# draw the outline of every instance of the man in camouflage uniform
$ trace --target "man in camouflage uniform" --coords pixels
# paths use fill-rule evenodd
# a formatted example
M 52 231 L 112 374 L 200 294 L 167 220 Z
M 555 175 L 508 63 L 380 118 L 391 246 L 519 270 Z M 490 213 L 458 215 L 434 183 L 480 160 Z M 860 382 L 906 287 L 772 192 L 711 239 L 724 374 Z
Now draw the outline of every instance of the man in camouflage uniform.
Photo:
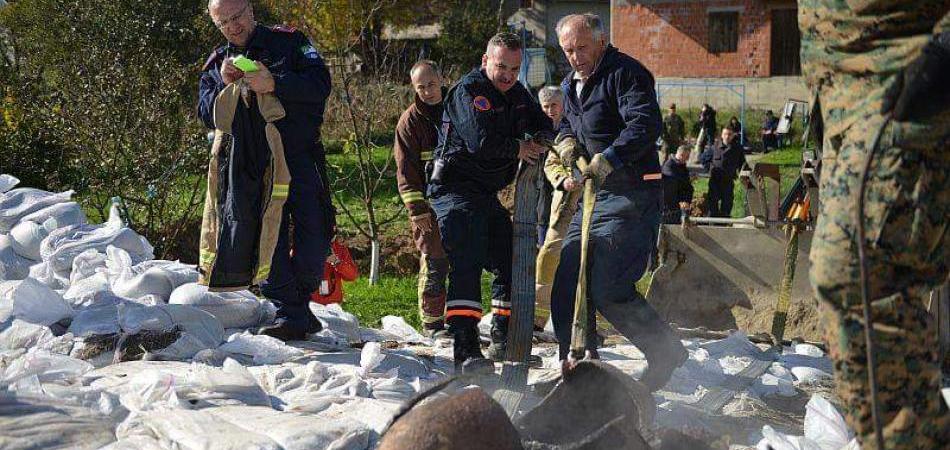
M 947 84 L 950 79 L 950 0 L 803 0 L 799 2 L 799 20 L 802 33 L 802 65 L 808 86 L 818 97 L 824 122 L 820 210 L 811 256 L 811 281 L 819 300 L 826 337 L 835 366 L 835 378 L 847 420 L 866 449 L 876 448 L 868 382 L 855 218 L 861 173 L 877 132 L 884 128 L 867 177 L 864 223 L 868 262 L 879 401 L 886 449 L 949 448 L 950 416 L 939 395 L 940 375 L 934 322 L 921 301 L 929 288 L 946 280 L 950 251 L 946 241 L 950 211 L 950 109 Z
M 674 103 L 669 106 L 669 114 L 663 120 L 663 127 L 661 136 L 663 141 L 661 163 L 665 162 L 668 158 L 672 157 L 677 150 L 684 142 L 686 135 L 685 128 L 685 124 L 682 118 L 676 113 L 676 104 Z

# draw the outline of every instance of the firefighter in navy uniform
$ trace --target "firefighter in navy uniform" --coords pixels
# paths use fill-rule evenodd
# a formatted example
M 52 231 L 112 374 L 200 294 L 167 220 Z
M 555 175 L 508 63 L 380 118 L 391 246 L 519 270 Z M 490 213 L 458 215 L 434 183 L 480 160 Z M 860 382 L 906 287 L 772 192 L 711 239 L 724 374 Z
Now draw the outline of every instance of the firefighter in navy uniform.
M 511 310 L 512 224 L 508 211 L 503 208 L 497 197 L 498 192 L 514 180 L 520 160 L 536 165 L 544 147 L 527 136 L 540 140 L 553 138 L 552 124 L 525 87 L 516 82 L 521 62 L 522 43 L 518 37 L 510 33 L 498 33 L 489 42 L 480 68 L 468 73 L 448 92 L 432 178 L 429 189 L 432 208 L 435 212 L 450 266 L 445 316 L 448 330 L 454 337 L 454 361 L 457 369 L 480 370 L 491 366 L 481 352 L 476 328 L 482 314 L 480 281 L 482 270 L 489 270 L 495 277 L 492 290 L 492 307 L 495 319 L 492 325 L 492 345 L 503 347 L 507 337 L 507 328 Z
M 286 26 L 266 27 L 256 24 L 249 0 L 212 0 L 208 7 L 210 16 L 229 43 L 213 51 L 203 68 L 200 79 L 198 112 L 204 123 L 228 140 L 230 149 L 220 152 L 216 150 L 211 164 L 224 166 L 213 174 L 209 170 L 209 190 L 202 230 L 201 261 L 204 282 L 213 289 L 230 290 L 260 283 L 262 293 L 278 306 L 277 322 L 261 329 L 262 333 L 284 340 L 298 340 L 322 328 L 308 308 L 310 294 L 317 289 L 328 250 L 333 222 L 333 209 L 329 199 L 325 175 L 325 156 L 320 137 L 320 129 L 331 82 L 326 65 L 304 34 Z M 233 64 L 233 58 L 240 55 L 256 61 L 257 70 L 244 73 Z M 288 184 L 269 183 L 268 179 L 282 170 L 289 173 Z M 256 259 L 261 260 L 248 274 L 247 261 Z M 220 107 L 224 94 L 230 94 L 228 108 Z M 281 203 L 284 207 L 272 212 L 271 205 Z M 226 116 L 229 123 L 214 123 Z

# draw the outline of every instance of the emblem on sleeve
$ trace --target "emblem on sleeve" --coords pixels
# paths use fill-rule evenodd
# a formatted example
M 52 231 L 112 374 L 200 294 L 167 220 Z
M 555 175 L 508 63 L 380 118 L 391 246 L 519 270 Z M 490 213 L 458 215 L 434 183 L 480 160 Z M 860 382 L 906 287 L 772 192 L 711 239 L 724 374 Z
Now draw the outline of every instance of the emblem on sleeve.
M 486 97 L 482 96 L 478 96 L 474 98 L 473 104 L 476 110 L 484 112 L 485 111 L 489 111 L 492 107 L 491 103 Z

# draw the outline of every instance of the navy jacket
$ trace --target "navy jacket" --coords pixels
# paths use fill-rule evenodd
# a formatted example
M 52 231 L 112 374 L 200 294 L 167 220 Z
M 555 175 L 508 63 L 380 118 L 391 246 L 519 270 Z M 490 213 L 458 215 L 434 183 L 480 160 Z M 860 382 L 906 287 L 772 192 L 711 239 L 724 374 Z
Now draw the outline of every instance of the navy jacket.
M 441 173 L 430 184 L 430 194 L 436 195 L 440 192 L 477 193 L 494 194 L 513 181 L 518 167 L 519 140 L 523 140 L 527 135 L 541 139 L 553 139 L 552 123 L 526 88 L 518 82 L 504 94 L 498 91 L 482 69 L 474 69 L 449 90 L 446 98 L 438 146 L 435 152 L 436 164 L 442 166 Z
M 711 170 L 721 170 L 722 174 L 730 178 L 735 178 L 745 161 L 743 150 L 736 139 L 729 143 L 721 143 L 713 149 L 711 160 Z
M 668 211 L 679 211 L 679 202 L 685 202 L 689 203 L 692 202 L 694 190 L 690 178 L 689 171 L 686 165 L 671 157 L 664 164 L 662 168 L 664 191 L 664 209 Z
M 662 129 L 662 119 L 654 88 L 655 83 L 653 75 L 637 60 L 609 45 L 598 66 L 585 83 L 578 99 L 574 72 L 569 73 L 561 85 L 565 95 L 563 120 L 559 132 L 574 135 L 591 155 L 603 153 L 616 172 L 629 172 L 620 177 L 632 179 L 635 187 L 659 187 L 661 170 L 656 143 Z M 610 189 L 613 173 L 608 177 L 605 187 Z
M 275 94 L 286 110 L 286 117 L 276 123 L 283 140 L 286 155 L 293 171 L 293 163 L 303 157 L 305 161 L 312 158 L 322 163 L 324 157 L 319 138 L 326 102 L 331 90 L 330 74 L 322 58 L 304 34 L 289 27 L 277 26 L 270 28 L 258 24 L 245 48 L 239 48 L 229 44 L 217 48 L 209 57 L 202 70 L 199 86 L 198 112 L 206 127 L 213 129 L 213 105 L 218 94 L 225 86 L 220 75 L 221 64 L 228 57 L 242 54 L 267 66 L 275 79 Z M 239 112 L 235 118 L 235 128 L 241 128 L 244 122 L 251 121 L 255 128 L 263 128 L 263 120 L 256 108 L 252 94 L 250 108 L 238 108 Z

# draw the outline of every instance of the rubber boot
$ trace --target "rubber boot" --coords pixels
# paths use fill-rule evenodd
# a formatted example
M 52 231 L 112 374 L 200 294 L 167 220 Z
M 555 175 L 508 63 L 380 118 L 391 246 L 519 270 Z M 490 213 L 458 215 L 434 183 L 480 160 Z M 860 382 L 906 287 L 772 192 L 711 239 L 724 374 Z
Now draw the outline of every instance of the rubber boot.
M 302 327 L 298 324 L 294 322 L 279 318 L 274 324 L 261 327 L 257 334 L 270 336 L 285 342 L 306 340 L 307 336 L 307 330 Z
M 481 350 L 479 340 L 477 326 L 473 323 L 467 326 L 450 327 L 450 331 L 454 336 L 453 349 L 454 363 L 456 372 L 465 373 L 490 373 L 494 371 L 494 366 L 492 362 L 484 357 Z
M 656 391 L 662 389 L 669 381 L 672 376 L 672 373 L 688 359 L 688 352 L 677 339 L 676 341 L 660 354 L 647 355 L 648 367 L 644 373 L 640 381 L 652 391 Z

